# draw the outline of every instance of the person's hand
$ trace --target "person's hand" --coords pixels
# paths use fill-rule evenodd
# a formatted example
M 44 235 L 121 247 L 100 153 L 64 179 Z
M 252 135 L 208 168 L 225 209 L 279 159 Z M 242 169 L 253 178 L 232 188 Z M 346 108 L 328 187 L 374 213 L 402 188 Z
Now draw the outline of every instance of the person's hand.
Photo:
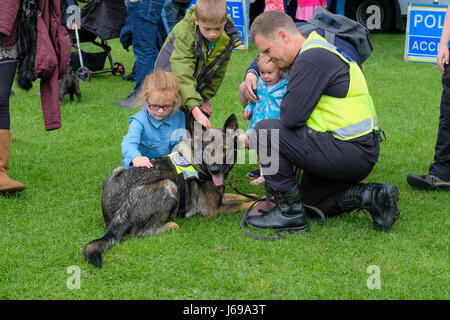
M 248 111 L 244 111 L 242 116 L 244 120 L 248 120 L 248 118 L 250 114 L 250 112 Z
M 239 149 L 243 149 L 247 148 L 248 150 L 249 146 L 249 139 L 247 135 L 245 134 L 240 134 L 237 138 L 238 144 L 237 148 Z
M 136 157 L 132 159 L 133 167 L 140 167 L 153 168 L 153 164 L 150 161 L 148 157 L 142 156 L 136 156 Z
M 202 112 L 210 116 L 212 115 L 212 106 L 210 102 L 208 101 L 210 100 L 205 100 L 201 106 L 199 107 Z
M 255 104 L 256 104 L 258 99 L 254 92 L 257 88 L 257 79 L 256 75 L 250 72 L 245 76 L 245 77 L 243 90 L 244 88 L 244 96 L 251 102 Z
M 212 127 L 209 120 L 203 113 L 200 109 L 199 107 L 196 107 L 192 109 L 192 114 L 195 120 L 199 122 L 205 127 L 208 129 L 209 129 Z
M 444 65 L 448 64 L 449 62 L 449 54 L 448 43 L 445 44 L 440 42 L 437 57 L 437 63 L 438 67 L 442 74 L 446 73 L 445 72 Z

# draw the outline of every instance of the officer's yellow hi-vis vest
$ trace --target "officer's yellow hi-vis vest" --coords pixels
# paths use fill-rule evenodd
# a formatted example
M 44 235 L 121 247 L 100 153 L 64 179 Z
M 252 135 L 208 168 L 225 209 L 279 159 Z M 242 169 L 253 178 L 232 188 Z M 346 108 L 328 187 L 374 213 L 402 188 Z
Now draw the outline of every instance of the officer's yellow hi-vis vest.
M 355 61 L 353 61 L 333 45 L 328 42 L 316 32 L 312 32 L 303 44 L 300 54 L 312 48 L 322 48 L 331 51 L 348 64 L 350 78 L 349 89 L 345 98 L 339 98 L 322 95 L 310 117 L 306 122 L 306 126 L 319 132 L 330 132 L 335 137 L 342 140 L 348 140 L 356 138 L 378 129 L 377 118 L 372 99 L 369 94 L 366 82 L 361 70 Z

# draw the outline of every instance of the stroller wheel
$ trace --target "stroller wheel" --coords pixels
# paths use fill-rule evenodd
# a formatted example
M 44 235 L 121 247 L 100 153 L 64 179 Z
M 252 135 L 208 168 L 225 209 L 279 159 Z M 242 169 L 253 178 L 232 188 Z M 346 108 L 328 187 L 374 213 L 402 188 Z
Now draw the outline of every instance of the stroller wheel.
M 125 74 L 125 68 L 123 64 L 119 62 L 115 62 L 114 64 L 114 68 L 112 70 L 112 74 L 115 75 L 117 74 L 121 75 L 121 76 Z
M 76 73 L 79 80 L 84 81 L 89 81 L 91 77 L 91 73 L 89 69 L 85 67 L 82 67 L 78 68 Z

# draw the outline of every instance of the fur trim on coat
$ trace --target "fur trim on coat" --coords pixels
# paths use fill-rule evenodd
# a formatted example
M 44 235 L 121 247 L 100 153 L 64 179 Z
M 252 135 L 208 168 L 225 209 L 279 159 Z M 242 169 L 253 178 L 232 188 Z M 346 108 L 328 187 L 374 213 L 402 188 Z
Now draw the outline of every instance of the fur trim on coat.
M 28 90 L 32 88 L 32 86 L 36 53 L 37 33 L 37 4 L 36 0 L 24 0 L 20 11 L 19 32 L 18 42 L 19 58 L 20 60 L 18 68 L 17 81 L 18 85 L 23 89 Z

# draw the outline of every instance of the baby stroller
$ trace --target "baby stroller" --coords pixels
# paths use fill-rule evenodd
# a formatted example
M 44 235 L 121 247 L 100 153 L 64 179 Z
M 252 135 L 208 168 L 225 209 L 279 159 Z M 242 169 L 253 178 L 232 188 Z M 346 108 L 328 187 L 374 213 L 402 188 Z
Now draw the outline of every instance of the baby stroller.
M 72 29 L 70 33 L 72 38 L 72 46 L 78 50 L 72 54 L 70 60 L 70 65 L 77 75 L 80 80 L 87 81 L 95 74 L 105 73 L 110 72 L 114 75 L 118 75 L 122 76 L 125 72 L 125 68 L 123 64 L 119 62 L 114 62 L 111 52 L 111 48 L 106 41 L 115 38 L 119 38 L 121 29 L 124 25 L 127 17 L 127 11 L 124 0 L 93 0 L 80 9 L 81 23 L 80 22 L 81 29 L 77 27 L 76 18 L 72 23 Z M 102 49 L 102 52 L 90 53 L 82 50 L 80 44 L 89 42 Z M 111 67 L 104 69 L 107 56 Z M 69 3 L 72 1 L 62 0 Z M 100 41 L 96 40 L 98 36 Z M 63 11 L 62 14 L 67 13 Z

